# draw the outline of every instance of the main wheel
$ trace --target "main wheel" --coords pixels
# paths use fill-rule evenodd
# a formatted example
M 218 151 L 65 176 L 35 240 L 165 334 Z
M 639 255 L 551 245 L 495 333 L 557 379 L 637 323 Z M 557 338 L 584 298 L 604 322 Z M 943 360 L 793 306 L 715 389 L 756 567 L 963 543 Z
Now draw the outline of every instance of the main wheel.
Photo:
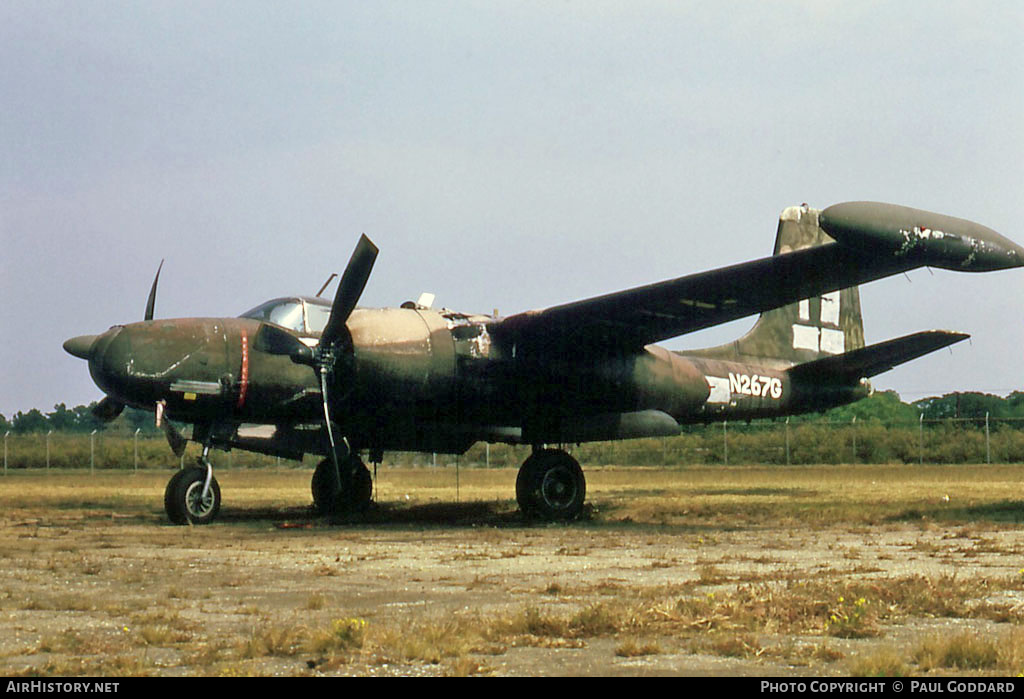
M 216 478 L 212 478 L 209 490 L 204 498 L 203 493 L 207 472 L 205 468 L 194 466 L 179 471 L 170 479 L 165 490 L 165 510 L 170 521 L 177 525 L 192 524 L 201 525 L 211 523 L 218 515 L 221 503 L 221 493 Z
M 369 471 L 357 455 L 353 454 L 340 461 L 341 480 L 340 489 L 337 488 L 333 460 L 329 458 L 322 460 L 315 469 L 311 483 L 311 488 L 315 509 L 323 515 L 334 515 L 355 514 L 363 512 L 369 507 L 372 497 L 372 478 Z
M 542 449 L 534 452 L 523 464 L 518 473 L 516 485 L 516 495 L 521 511 L 528 516 L 546 520 L 565 521 L 574 519 L 582 513 L 586 489 L 585 478 L 579 463 L 565 451 L 552 449 Z

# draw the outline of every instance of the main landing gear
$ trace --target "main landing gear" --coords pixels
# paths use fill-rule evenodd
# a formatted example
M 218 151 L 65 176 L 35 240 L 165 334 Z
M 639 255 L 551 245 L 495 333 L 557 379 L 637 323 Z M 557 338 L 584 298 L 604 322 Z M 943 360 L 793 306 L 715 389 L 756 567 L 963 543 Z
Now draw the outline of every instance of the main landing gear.
M 208 459 L 209 447 L 205 447 L 202 456 L 197 459 L 197 464 L 180 470 L 171 478 L 166 487 L 164 501 L 166 514 L 171 522 L 178 525 L 190 524 L 201 525 L 211 523 L 218 515 L 221 504 L 221 495 L 219 485 L 213 474 L 212 466 Z
M 333 460 L 329 457 L 323 460 L 317 465 L 312 478 L 311 487 L 315 510 L 321 514 L 328 516 L 340 516 L 360 514 L 369 508 L 372 497 L 372 480 L 370 472 L 357 454 L 351 452 L 348 456 L 339 460 L 341 483 L 338 484 Z
M 555 521 L 565 521 L 577 518 L 583 510 L 586 490 L 585 478 L 579 463 L 564 450 L 535 448 L 520 468 L 516 483 L 516 497 L 521 510 L 527 517 Z
M 520 468 L 516 483 L 516 495 L 521 511 L 529 518 L 552 521 L 567 521 L 575 519 L 582 513 L 586 492 L 585 478 L 579 463 L 564 450 L 536 447 Z M 341 480 L 338 484 L 333 460 L 327 457 L 318 464 L 312 477 L 311 489 L 316 511 L 327 516 L 359 515 L 371 505 L 373 484 L 370 472 L 356 453 L 351 453 L 339 461 Z M 168 519 L 175 524 L 210 524 L 217 516 L 221 506 L 221 492 L 208 457 L 209 447 L 205 447 L 196 464 L 176 472 L 166 486 L 164 504 Z

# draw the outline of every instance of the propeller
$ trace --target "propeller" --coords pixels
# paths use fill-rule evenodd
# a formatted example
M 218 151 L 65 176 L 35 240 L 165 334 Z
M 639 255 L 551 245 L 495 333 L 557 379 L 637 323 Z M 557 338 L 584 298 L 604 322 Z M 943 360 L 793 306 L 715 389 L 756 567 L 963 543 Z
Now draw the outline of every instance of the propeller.
M 162 259 L 155 276 L 147 301 L 144 318 L 145 321 L 153 321 L 157 287 L 162 266 L 165 260 Z
M 104 422 L 110 422 L 117 418 L 124 410 L 125 404 L 115 400 L 108 396 L 104 396 L 91 410 L 92 414 L 97 418 Z
M 338 285 L 331 312 L 318 344 L 309 358 L 292 357 L 298 361 L 310 364 L 318 375 L 321 387 L 325 424 L 339 486 L 341 482 L 341 472 L 330 412 L 329 386 L 338 361 L 342 354 L 352 351 L 351 337 L 346 324 L 367 283 L 379 250 L 364 233 L 358 242 Z
M 159 401 L 156 407 L 156 422 L 157 426 L 162 428 L 169 445 L 175 455 L 180 458 L 184 453 L 187 446 L 187 441 L 173 425 L 164 415 L 166 405 L 166 401 Z
M 175 456 L 180 458 L 184 453 L 187 446 L 187 441 L 167 418 L 162 414 L 165 405 L 162 401 L 157 408 L 157 425 L 163 429 L 167 441 Z M 151 321 L 154 317 L 156 294 L 160 275 L 165 259 L 161 259 L 148 296 L 144 316 L 144 321 Z
M 110 422 L 117 418 L 125 408 L 125 404 L 106 395 L 90 410 L 94 416 L 104 422 Z M 149 321 L 153 319 L 154 313 L 157 287 L 164 260 L 161 260 L 150 290 L 144 314 L 144 320 Z M 72 349 L 68 349 L 68 343 L 65 343 L 65 348 L 74 355 L 88 359 L 91 349 L 91 343 L 88 349 L 80 349 L 72 344 Z M 168 440 L 174 449 L 175 441 L 168 435 Z M 68 342 L 74 343 L 74 340 Z
M 92 415 L 106 424 L 118 418 L 125 408 L 125 404 L 110 396 L 104 396 L 101 400 L 92 407 Z M 65 343 L 65 349 L 76 356 L 87 360 L 92 355 L 92 347 L 97 336 L 84 336 L 80 338 L 73 338 Z M 161 260 L 156 275 L 153 279 L 153 285 L 150 289 L 150 295 L 145 302 L 144 320 L 153 320 L 153 313 L 157 303 L 157 284 L 160 280 L 160 270 L 164 268 L 164 260 Z M 172 447 L 175 441 L 168 437 Z

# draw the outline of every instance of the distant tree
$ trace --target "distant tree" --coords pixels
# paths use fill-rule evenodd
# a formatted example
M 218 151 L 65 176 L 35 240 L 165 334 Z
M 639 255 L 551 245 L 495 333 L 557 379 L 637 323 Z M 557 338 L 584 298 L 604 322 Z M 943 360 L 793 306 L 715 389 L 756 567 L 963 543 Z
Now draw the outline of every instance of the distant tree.
M 1024 392 L 1018 391 L 1014 391 L 1005 399 L 1005 403 L 1007 412 L 1007 417 L 1020 418 L 1024 418 Z
M 876 392 L 864 399 L 848 405 L 832 409 L 826 412 L 826 417 L 833 422 L 851 422 L 854 416 L 859 421 L 879 421 L 887 424 L 910 423 L 919 420 L 919 409 L 912 405 L 902 402 L 898 393 L 892 390 Z
M 12 425 L 3 414 L 0 414 L 0 433 L 6 434 L 6 432 L 12 430 Z
M 77 427 L 77 417 L 73 410 L 69 410 L 63 402 L 54 406 L 54 411 L 47 414 L 48 425 L 50 429 L 57 431 L 74 431 Z
M 156 426 L 153 413 L 129 407 L 123 412 L 123 419 L 129 431 L 133 433 L 138 429 L 145 434 L 157 434 L 161 432 Z
M 984 420 L 987 415 L 992 418 L 1000 418 L 1013 416 L 1006 399 L 998 396 L 976 392 L 956 392 L 947 394 L 940 397 L 931 397 L 919 400 L 914 403 L 922 412 L 926 420 L 959 419 L 973 419 Z
M 94 430 L 102 430 L 106 428 L 106 424 L 94 415 L 92 411 L 97 406 L 97 402 L 95 401 L 88 406 L 79 405 L 72 409 L 76 418 L 76 430 L 82 432 L 91 432 Z
M 45 416 L 37 409 L 33 408 L 27 414 L 20 411 L 15 414 L 12 423 L 14 432 L 20 434 L 44 432 L 48 431 L 48 422 Z

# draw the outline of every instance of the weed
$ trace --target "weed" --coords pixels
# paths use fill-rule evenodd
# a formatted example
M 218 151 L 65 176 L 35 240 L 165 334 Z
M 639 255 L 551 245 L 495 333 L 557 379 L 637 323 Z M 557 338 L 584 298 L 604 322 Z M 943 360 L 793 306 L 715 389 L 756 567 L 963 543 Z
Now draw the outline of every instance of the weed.
M 716 634 L 700 642 L 697 646 L 703 651 L 728 657 L 747 658 L 753 658 L 760 657 L 765 651 L 756 637 L 752 634 L 745 633 L 741 634 Z
M 243 641 L 240 649 L 243 657 L 248 659 L 270 656 L 282 656 L 286 657 L 295 655 L 302 648 L 302 638 L 301 631 L 293 627 L 259 625 L 252 629 L 248 638 Z
M 655 641 L 644 641 L 635 637 L 631 637 L 623 640 L 615 649 L 615 656 L 628 658 L 662 654 L 661 646 Z
M 845 597 L 840 596 L 830 612 L 825 627 L 826 634 L 842 638 L 861 638 L 878 635 L 878 631 L 872 623 L 869 613 L 867 600 L 862 596 L 851 603 Z
M 462 658 L 483 642 L 477 619 L 457 617 L 450 617 L 442 619 L 428 619 L 410 625 L 392 626 L 380 629 L 373 637 L 373 644 L 376 651 L 387 656 L 396 657 L 403 661 L 416 661 L 439 665 L 444 658 Z
M 894 648 L 887 647 L 878 650 L 860 655 L 853 660 L 850 665 L 850 675 L 856 677 L 906 677 L 910 671 L 901 654 Z
M 972 633 L 963 632 L 950 636 L 933 636 L 923 640 L 911 656 L 921 670 L 930 671 L 935 669 L 974 670 L 995 668 L 999 659 L 999 646 L 994 641 Z
M 139 636 L 146 645 L 153 646 L 163 647 L 185 642 L 191 639 L 191 635 L 182 631 L 174 629 L 165 625 L 154 625 L 152 626 L 144 626 L 139 631 Z

